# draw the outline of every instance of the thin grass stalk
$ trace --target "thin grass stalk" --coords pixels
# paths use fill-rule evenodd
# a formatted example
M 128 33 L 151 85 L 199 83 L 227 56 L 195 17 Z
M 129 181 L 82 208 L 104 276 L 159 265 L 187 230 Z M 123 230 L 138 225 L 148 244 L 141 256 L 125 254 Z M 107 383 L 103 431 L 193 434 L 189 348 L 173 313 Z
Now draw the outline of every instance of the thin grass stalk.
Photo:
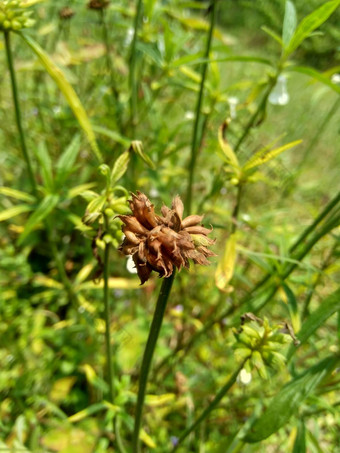
M 195 421 L 192 425 L 187 428 L 180 437 L 176 445 L 172 451 L 176 451 L 177 449 L 190 433 L 194 431 L 201 422 L 204 421 L 217 406 L 229 390 L 235 383 L 238 376 L 240 372 L 243 368 L 248 358 L 246 358 L 237 368 L 230 377 L 224 386 L 220 390 L 217 394 L 214 399 L 209 405 Z
M 144 352 L 140 373 L 138 394 L 134 427 L 132 449 L 133 453 L 140 453 L 140 443 L 139 436 L 141 425 L 144 402 L 147 383 L 152 360 L 157 341 L 160 331 L 167 303 L 170 293 L 175 275 L 175 270 L 169 278 L 164 278 L 162 284 L 158 298 L 157 303 L 149 333 L 147 343 Z
M 14 101 L 15 115 L 18 132 L 23 156 L 26 163 L 28 175 L 32 187 L 32 191 L 36 197 L 38 195 L 37 186 L 33 173 L 30 157 L 27 148 L 21 118 L 21 112 L 16 79 L 13 61 L 10 38 L 10 31 L 4 31 L 6 53 L 10 75 L 12 92 L 13 100 Z
M 213 0 L 210 7 L 211 8 L 210 15 L 210 25 L 205 50 L 204 57 L 206 60 L 202 65 L 201 80 L 199 93 L 196 106 L 195 117 L 191 147 L 191 155 L 189 165 L 189 177 L 187 191 L 186 202 L 187 214 L 190 214 L 192 209 L 192 198 L 193 190 L 194 176 L 199 146 L 199 128 L 201 117 L 201 111 L 204 94 L 205 83 L 209 61 L 209 58 L 212 40 L 216 17 L 216 0 Z M 201 131 L 201 136 L 203 135 L 203 131 Z
M 115 103 L 114 108 L 114 112 L 116 117 L 117 125 L 119 126 L 121 125 L 120 118 L 119 94 L 115 86 L 116 85 L 115 80 L 114 73 L 114 69 L 111 56 L 110 43 L 108 30 L 105 15 L 106 14 L 104 9 L 99 9 L 100 18 L 100 22 L 102 29 L 104 45 L 105 45 L 106 59 L 106 66 L 109 76 L 112 93 Z
M 279 73 L 275 77 L 270 80 L 266 91 L 263 97 L 256 110 L 249 120 L 245 128 L 243 133 L 235 145 L 234 152 L 237 153 L 240 147 L 249 134 L 251 130 L 255 125 L 261 112 L 265 110 L 268 98 L 276 83 Z
M 132 130 L 134 130 L 136 124 L 137 110 L 137 104 L 138 86 L 136 78 L 137 43 L 139 25 L 141 21 L 143 6 L 143 0 L 137 0 L 137 5 L 134 23 L 134 31 L 132 41 L 131 43 L 130 60 L 129 83 L 130 87 L 130 121 Z

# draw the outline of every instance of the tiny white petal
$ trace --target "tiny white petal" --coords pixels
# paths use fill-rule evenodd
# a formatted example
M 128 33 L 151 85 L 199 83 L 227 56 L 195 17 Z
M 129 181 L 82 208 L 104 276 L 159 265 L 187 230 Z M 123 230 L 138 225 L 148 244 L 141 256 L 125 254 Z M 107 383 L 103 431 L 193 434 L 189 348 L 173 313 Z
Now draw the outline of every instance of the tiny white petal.
M 132 256 L 128 256 L 127 260 L 126 267 L 128 271 L 129 272 L 133 274 L 137 274 L 137 270 L 135 266 L 135 264 L 133 260 Z

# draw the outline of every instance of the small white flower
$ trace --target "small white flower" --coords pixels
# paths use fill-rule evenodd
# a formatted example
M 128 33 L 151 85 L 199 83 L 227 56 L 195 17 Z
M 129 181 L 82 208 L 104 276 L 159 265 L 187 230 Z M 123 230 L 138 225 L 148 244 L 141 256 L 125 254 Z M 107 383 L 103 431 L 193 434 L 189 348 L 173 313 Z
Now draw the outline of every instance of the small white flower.
M 333 74 L 331 78 L 331 82 L 335 84 L 340 84 L 340 74 L 338 73 L 334 73 L 336 74 Z
M 240 372 L 239 376 L 239 380 L 242 384 L 247 385 L 251 382 L 252 378 L 251 372 L 250 374 L 244 367 Z
M 275 86 L 270 94 L 269 98 L 269 102 L 274 105 L 284 105 L 288 104 L 290 98 L 287 89 L 287 79 L 285 75 L 280 75 Z
M 230 117 L 231 119 L 235 119 L 237 116 L 236 107 L 239 102 L 239 99 L 236 97 L 229 97 L 228 100 L 230 111 Z
M 137 270 L 135 266 L 135 264 L 133 260 L 132 256 L 128 256 L 127 260 L 126 267 L 128 271 L 129 272 L 133 274 L 137 274 Z

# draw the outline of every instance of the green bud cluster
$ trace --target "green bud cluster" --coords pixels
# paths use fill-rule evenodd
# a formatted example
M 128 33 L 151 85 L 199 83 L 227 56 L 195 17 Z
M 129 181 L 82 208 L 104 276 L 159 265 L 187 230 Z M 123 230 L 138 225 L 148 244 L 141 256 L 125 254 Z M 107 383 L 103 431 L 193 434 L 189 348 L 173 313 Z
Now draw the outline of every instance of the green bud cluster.
M 82 221 L 82 225 L 77 227 L 90 239 L 95 242 L 99 248 L 103 249 L 106 243 L 110 243 L 117 248 L 122 239 L 121 222 L 117 216 L 123 214 L 127 214 L 129 211 L 127 203 L 128 193 L 126 189 L 122 186 L 114 184 L 125 173 L 129 160 L 129 153 L 125 152 L 117 160 L 112 170 L 104 163 L 99 168 L 99 172 L 106 178 L 106 188 L 99 193 L 91 190 L 84 191 L 81 195 L 88 203 Z
M 281 352 L 286 344 L 291 342 L 292 338 L 287 329 L 281 325 L 270 326 L 267 319 L 262 320 L 249 313 L 251 316 L 243 318 L 244 323 L 239 330 L 234 329 L 234 335 L 236 339 L 234 346 L 236 360 L 241 361 L 247 360 L 245 367 L 249 373 L 252 369 L 256 369 L 262 378 L 268 378 L 268 373 L 267 368 L 278 369 L 282 369 L 285 365 L 285 357 Z
M 24 28 L 27 28 L 33 25 L 36 22 L 30 17 L 33 11 L 27 11 L 23 3 L 19 0 L 0 0 L 0 30 L 5 31 L 18 31 Z

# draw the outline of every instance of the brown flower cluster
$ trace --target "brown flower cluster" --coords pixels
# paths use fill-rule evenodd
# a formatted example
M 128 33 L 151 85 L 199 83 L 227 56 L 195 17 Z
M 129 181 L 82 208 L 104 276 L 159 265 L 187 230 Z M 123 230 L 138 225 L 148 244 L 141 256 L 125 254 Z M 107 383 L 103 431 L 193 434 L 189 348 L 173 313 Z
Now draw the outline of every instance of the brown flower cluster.
M 75 13 L 73 9 L 67 6 L 65 7 L 64 7 L 59 11 L 59 15 L 60 19 L 68 20 L 72 18 L 73 17 Z
M 171 209 L 166 206 L 161 207 L 162 216 L 156 215 L 152 204 L 145 194 L 138 192 L 132 195 L 132 200 L 128 200 L 133 215 L 119 215 L 124 224 L 122 230 L 125 235 L 124 241 L 119 248 L 125 255 L 132 255 L 140 279 L 142 284 L 148 280 L 152 271 L 158 272 L 160 277 L 169 277 L 173 272 L 175 267 L 180 270 L 183 266 L 189 268 L 189 259 L 192 259 L 196 264 L 209 265 L 207 258 L 216 255 L 207 248 L 215 242 L 206 236 L 212 231 L 200 225 L 204 216 L 192 215 L 183 219 L 183 204 L 179 196 L 174 197 Z
M 101 10 L 109 6 L 109 0 L 90 0 L 87 5 L 88 8 L 90 9 L 97 10 Z

